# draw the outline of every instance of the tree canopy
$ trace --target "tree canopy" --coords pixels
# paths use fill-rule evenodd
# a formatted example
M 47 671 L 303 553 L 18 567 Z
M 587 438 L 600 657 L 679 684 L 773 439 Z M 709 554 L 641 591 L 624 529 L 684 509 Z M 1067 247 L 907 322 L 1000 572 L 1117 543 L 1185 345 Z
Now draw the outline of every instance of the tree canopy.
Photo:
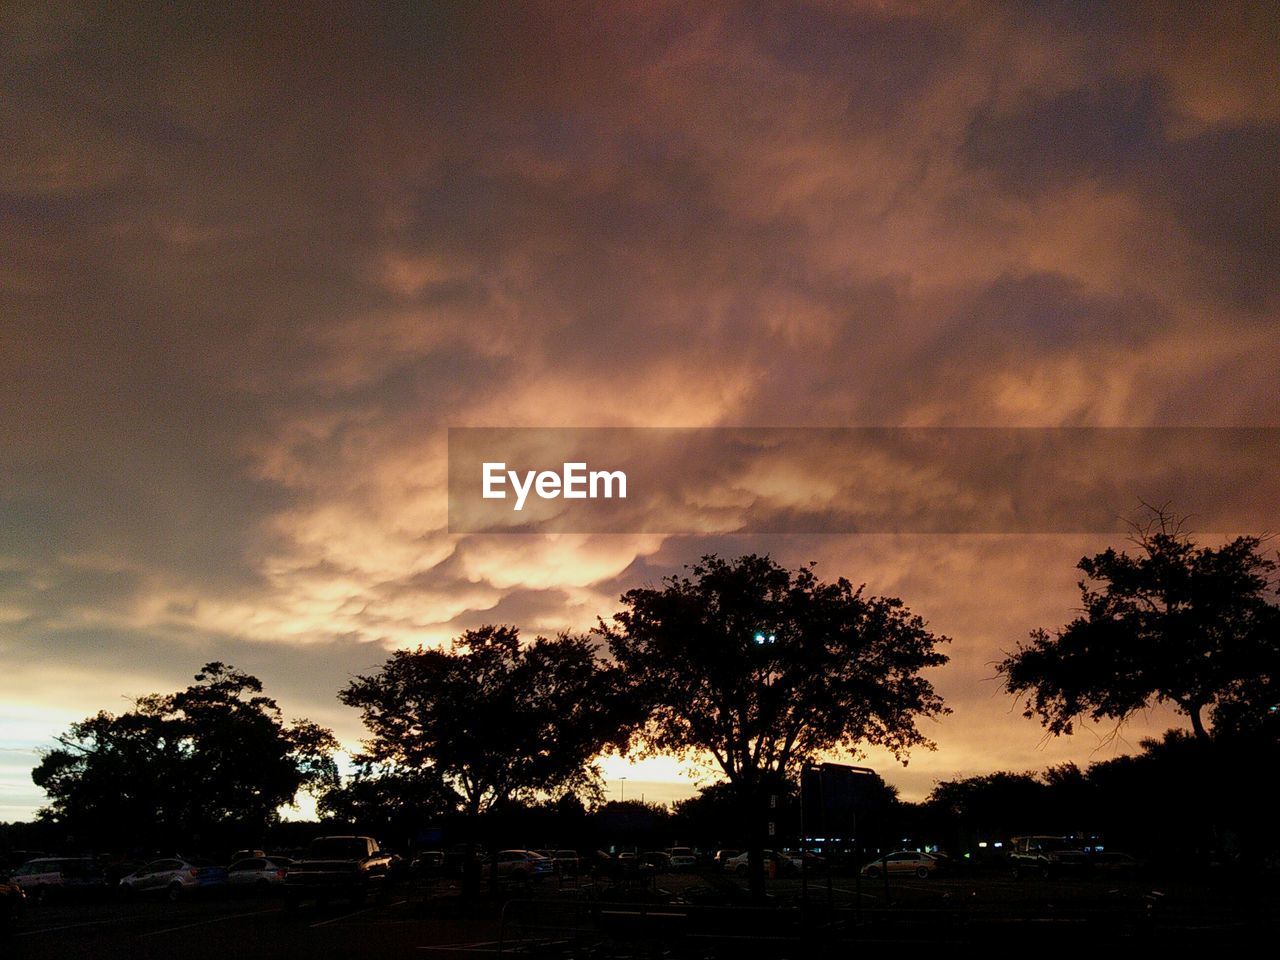
M 311 787 L 320 792 L 337 782 L 332 754 L 338 745 L 330 732 L 304 719 L 286 725 L 276 702 L 263 694 L 261 680 L 220 662 L 212 662 L 195 675 L 196 683 L 177 693 L 138 698 L 134 709 L 118 716 L 103 712 L 73 725 L 33 771 L 33 781 L 45 790 L 50 802 L 43 815 L 64 824 L 72 834 L 89 838 L 112 837 L 136 844 L 176 843 L 223 833 L 259 830 L 278 819 L 280 806 L 293 803 L 300 788 Z
M 917 725 L 917 718 L 940 716 L 946 709 L 922 672 L 948 660 L 936 647 L 946 639 L 935 635 L 899 599 L 869 596 L 844 578 L 828 583 L 819 580 L 811 566 L 790 572 L 765 556 L 750 555 L 729 561 L 711 554 L 692 567 L 688 575 L 667 577 L 662 588 L 632 589 L 621 598 L 625 608 L 600 628 L 648 715 L 642 734 L 650 749 L 684 755 L 711 755 L 754 821 L 760 823 L 767 786 L 797 774 L 802 764 L 832 750 L 856 750 L 861 744 L 880 744 L 904 759 L 911 748 L 932 746 Z
M 448 650 L 424 649 L 396 651 L 375 675 L 357 677 L 339 695 L 343 703 L 358 708 L 371 735 L 365 743 L 365 760 L 411 768 L 431 768 L 462 795 L 467 811 L 475 813 L 517 798 L 571 791 L 596 792 L 600 778 L 594 759 L 606 748 L 626 742 L 630 706 L 615 669 L 598 657 L 595 644 L 587 637 L 567 634 L 522 645 L 515 627 L 487 626 L 462 634 Z
M 1199 547 L 1166 513 L 1155 511 L 1149 523 L 1135 530 L 1133 555 L 1113 549 L 1080 560 L 1082 614 L 1058 631 L 1037 630 L 997 667 L 1009 692 L 1024 699 L 1026 717 L 1038 716 L 1053 734 L 1070 733 L 1079 717 L 1121 722 L 1154 702 L 1171 702 L 1188 717 L 1196 737 L 1210 737 L 1205 714 L 1216 734 L 1248 732 L 1276 735 L 1277 669 L 1280 665 L 1280 622 L 1275 604 L 1274 561 L 1262 555 L 1260 537 L 1239 537 L 1219 547 Z
M 711 554 L 691 568 L 691 576 L 668 577 L 662 589 L 634 589 L 623 596 L 624 609 L 601 627 L 615 658 L 634 685 L 638 698 L 650 707 L 645 736 L 651 747 L 681 754 L 710 753 L 731 782 L 753 782 L 767 773 L 791 774 L 823 752 L 867 744 L 885 746 L 903 759 L 911 747 L 932 746 L 915 721 L 945 713 L 942 702 L 920 671 L 948 661 L 936 647 L 946 639 L 935 635 L 899 599 L 868 596 L 843 577 L 832 583 L 821 582 L 810 567 L 789 572 L 766 556 L 749 555 L 729 562 Z
M 356 772 L 343 783 L 319 797 L 317 808 L 322 817 L 371 831 L 385 837 L 390 834 L 409 835 L 425 822 L 456 812 L 461 798 L 432 767 L 404 767 L 394 764 L 374 764 L 367 762 L 358 765 Z

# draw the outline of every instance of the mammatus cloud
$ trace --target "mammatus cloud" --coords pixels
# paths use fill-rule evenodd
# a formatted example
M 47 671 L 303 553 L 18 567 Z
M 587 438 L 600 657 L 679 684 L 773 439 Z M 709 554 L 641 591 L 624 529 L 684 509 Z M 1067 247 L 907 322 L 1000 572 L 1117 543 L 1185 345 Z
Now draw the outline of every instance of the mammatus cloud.
M 957 642 L 937 682 L 956 711 L 935 734 L 941 748 L 908 768 L 940 774 L 1090 757 L 1088 736 L 1047 744 L 986 681 L 989 662 L 1031 628 L 1070 618 L 1074 560 L 1099 544 L 1062 539 L 461 536 L 446 533 L 444 440 L 449 426 L 1275 425 L 1277 142 L 1280 114 L 1276 21 L 1265 3 L 1189 9 L 1123 3 L 1083 15 L 1061 6 L 618 3 L 571 13 L 554 4 L 398 8 L 335 4 L 320 11 L 5 7 L 1 17 L 0 175 L 0 650 L 4 703 L 48 723 L 6 721 L 4 746 L 24 750 L 121 695 L 176 688 L 207 658 L 258 671 L 290 710 L 336 724 L 349 744 L 360 734 L 332 694 L 396 646 L 438 642 L 487 619 L 516 621 L 528 632 L 588 626 L 628 587 L 656 580 L 706 551 L 765 550 L 902 596 Z

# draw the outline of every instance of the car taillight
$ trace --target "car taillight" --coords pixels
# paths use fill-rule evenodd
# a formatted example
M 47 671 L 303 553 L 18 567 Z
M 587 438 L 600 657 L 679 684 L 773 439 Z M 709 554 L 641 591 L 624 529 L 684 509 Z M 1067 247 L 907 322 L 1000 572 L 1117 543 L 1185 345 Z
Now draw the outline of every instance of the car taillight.
M 283 880 L 286 875 L 286 870 L 282 868 L 276 870 L 276 874 L 277 878 Z
M 189 872 L 191 877 L 194 878 L 198 877 L 200 871 L 196 868 L 192 868 Z

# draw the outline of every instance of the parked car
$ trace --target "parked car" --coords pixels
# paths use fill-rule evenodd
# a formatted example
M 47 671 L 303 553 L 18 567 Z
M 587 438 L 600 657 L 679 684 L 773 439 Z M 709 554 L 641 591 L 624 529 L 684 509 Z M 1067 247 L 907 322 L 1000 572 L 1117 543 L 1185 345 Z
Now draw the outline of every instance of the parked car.
M 664 851 L 646 851 L 638 855 L 635 861 L 640 871 L 653 874 L 669 872 L 672 868 L 671 855 Z
M 673 847 L 666 851 L 669 858 L 669 868 L 675 871 L 686 871 L 694 869 L 697 864 L 697 859 L 690 847 Z
M 776 876 L 799 874 L 801 868 L 801 861 L 787 854 L 766 849 L 762 851 L 765 862 L 766 872 L 771 871 Z M 724 870 L 742 876 L 749 875 L 749 850 L 725 861 Z
M 446 854 L 442 851 L 422 851 L 414 857 L 411 863 L 411 872 L 417 876 L 430 878 L 440 876 L 444 871 L 446 860 Z
M 512 849 L 499 851 L 494 857 L 485 859 L 482 865 L 482 876 L 486 878 L 496 877 L 500 881 L 527 885 L 552 874 L 555 868 L 553 860 L 534 851 Z
M 228 869 L 227 881 L 230 888 L 242 892 L 251 892 L 257 895 L 266 895 L 283 889 L 288 871 L 293 861 L 284 857 L 253 856 L 233 862 Z
M 44 852 L 20 849 L 8 851 L 0 855 L 0 881 L 8 881 L 19 867 L 35 859 L 46 858 L 50 855 Z
M 1010 856 L 1011 872 L 1015 879 L 1031 876 L 1046 878 L 1068 874 L 1077 874 L 1086 871 L 1089 866 L 1088 856 L 1073 842 L 1064 837 L 1036 835 L 1012 838 Z
M 28 898 L 38 903 L 52 897 L 101 894 L 107 892 L 107 884 L 102 870 L 94 860 L 87 858 L 55 858 L 34 859 L 24 864 L 12 873 L 11 880 L 20 887 Z
M 728 861 L 741 855 L 743 851 L 736 849 L 720 849 L 715 852 L 712 858 L 712 864 L 715 869 L 724 870 Z
M 213 889 L 224 887 L 227 881 L 227 870 L 204 860 L 175 857 L 154 860 L 122 878 L 118 884 L 125 895 L 144 894 L 162 894 L 171 901 L 196 892 L 206 892 Z
M 383 893 L 389 883 L 393 866 L 393 855 L 383 849 L 372 836 L 323 836 L 313 840 L 305 854 L 294 862 L 286 873 L 284 888 L 287 906 L 293 907 L 304 895 L 313 895 L 321 901 L 337 895 L 361 903 L 370 892 Z
M 479 876 L 486 854 L 482 845 L 472 843 L 455 845 L 445 852 L 442 871 L 445 875 L 461 877 L 474 876 Z
M 938 861 L 929 854 L 916 851 L 897 851 L 871 861 L 862 867 L 861 874 L 869 878 L 879 877 L 883 874 L 894 875 L 913 875 L 920 879 L 928 879 L 938 868 Z

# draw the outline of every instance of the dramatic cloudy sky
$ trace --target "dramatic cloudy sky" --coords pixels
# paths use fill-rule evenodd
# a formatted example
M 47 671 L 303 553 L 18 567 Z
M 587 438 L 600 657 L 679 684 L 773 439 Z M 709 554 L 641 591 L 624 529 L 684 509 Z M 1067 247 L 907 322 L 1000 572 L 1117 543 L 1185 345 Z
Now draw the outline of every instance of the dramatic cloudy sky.
M 260 674 L 288 712 L 330 724 L 354 747 L 361 729 L 333 693 L 396 646 L 443 643 L 466 627 L 499 620 L 533 633 L 588 626 L 630 587 L 654 582 L 705 552 L 763 551 L 900 596 L 955 642 L 935 681 L 955 713 L 929 729 L 940 747 L 903 768 L 870 758 L 913 799 L 940 777 L 1110 757 L 1172 720 L 1157 711 L 1114 739 L 1102 728 L 1048 743 L 993 684 L 991 662 L 1033 628 L 1072 616 L 1076 559 L 1116 538 L 1079 535 L 868 536 L 452 535 L 445 529 L 448 426 L 1277 425 L 1280 41 L 1271 5 L 887 3 L 408 4 L 3 4 L 0 26 L 0 820 L 27 817 L 41 799 L 28 777 L 38 749 L 70 721 L 150 691 L 176 689 L 215 657 Z M 690 790 L 672 766 L 609 764 L 612 785 L 663 799 Z

